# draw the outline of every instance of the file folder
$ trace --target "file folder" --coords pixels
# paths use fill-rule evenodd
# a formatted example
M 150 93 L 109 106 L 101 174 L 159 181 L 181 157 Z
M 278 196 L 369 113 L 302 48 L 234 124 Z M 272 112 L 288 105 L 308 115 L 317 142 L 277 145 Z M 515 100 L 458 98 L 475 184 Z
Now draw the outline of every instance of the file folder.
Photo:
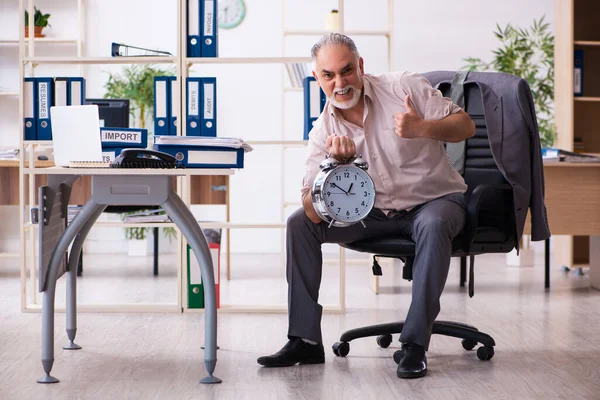
M 186 136 L 201 136 L 200 111 L 201 82 L 202 84 L 201 78 L 193 77 L 187 77 L 186 106 L 187 113 L 186 118 Z
M 197 259 L 190 246 L 188 243 L 187 248 L 187 256 L 188 298 L 187 306 L 191 309 L 201 309 L 205 307 L 204 294 L 201 272 Z M 220 308 L 220 244 L 208 242 L 208 245 L 210 250 L 213 266 L 215 284 L 216 300 L 216 304 L 217 308 Z
M 584 55 L 584 51 L 580 49 L 574 51 L 574 96 L 583 96 L 583 79 Z
M 216 118 L 217 112 L 217 83 L 215 77 L 201 77 L 202 90 L 201 124 L 202 122 L 201 131 L 201 136 L 208 136 L 217 137 L 217 122 Z
M 187 0 L 187 57 L 201 57 L 200 29 L 200 2 L 203 0 Z
M 26 77 L 24 80 L 24 86 L 23 90 L 24 98 L 24 140 L 37 140 L 37 89 L 36 78 L 32 77 Z
M 85 99 L 85 79 L 81 77 L 56 77 L 54 80 L 54 106 L 71 106 L 84 105 Z
M 154 134 L 159 135 L 170 135 L 170 92 L 171 86 L 169 77 L 165 76 L 154 76 Z
M 54 82 L 53 78 L 47 77 L 43 77 L 37 78 L 37 108 L 38 112 L 37 119 L 37 140 L 52 140 L 50 109 L 54 102 L 53 90 Z
M 85 78 L 81 77 L 68 77 L 67 80 L 68 83 L 67 88 L 67 105 L 72 106 L 77 106 L 85 104 L 86 87 L 86 82 Z
M 54 96 L 55 94 L 54 106 L 68 106 L 68 78 L 64 77 L 58 77 L 54 79 Z
M 100 130 L 102 148 L 147 148 L 147 139 L 148 133 L 147 129 L 137 128 L 119 128 L 101 127 Z
M 218 3 L 217 0 L 201 0 L 200 10 L 202 19 L 201 22 L 201 57 L 218 57 L 218 28 L 217 7 Z M 187 0 L 192 1 L 194 0 Z
M 177 134 L 177 119 L 179 111 L 180 95 L 180 86 L 179 82 L 175 76 L 171 76 L 170 79 L 170 84 L 171 88 L 170 93 L 170 119 L 169 134 L 176 136 Z
M 244 148 L 232 148 L 216 146 L 200 146 L 182 145 L 160 144 L 155 144 L 153 149 L 170 154 L 176 158 L 178 162 L 182 163 L 187 168 L 243 168 L 244 164 Z
M 327 100 L 326 96 L 313 76 L 304 78 L 303 82 L 304 102 L 304 140 L 308 140 L 310 131 L 311 131 L 316 120 L 318 119 L 324 108 Z

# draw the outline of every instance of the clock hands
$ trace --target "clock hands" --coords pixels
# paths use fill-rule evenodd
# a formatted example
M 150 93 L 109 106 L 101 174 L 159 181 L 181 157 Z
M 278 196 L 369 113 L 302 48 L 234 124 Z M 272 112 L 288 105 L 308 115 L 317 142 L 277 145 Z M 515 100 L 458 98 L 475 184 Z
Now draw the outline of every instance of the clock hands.
M 352 182 L 347 192 L 347 194 L 351 194 L 351 189 L 353 185 L 353 184 Z
M 336 184 L 334 183 L 332 183 L 332 186 L 334 186 L 339 189 L 343 191 L 346 195 L 350 194 L 344 190 Z

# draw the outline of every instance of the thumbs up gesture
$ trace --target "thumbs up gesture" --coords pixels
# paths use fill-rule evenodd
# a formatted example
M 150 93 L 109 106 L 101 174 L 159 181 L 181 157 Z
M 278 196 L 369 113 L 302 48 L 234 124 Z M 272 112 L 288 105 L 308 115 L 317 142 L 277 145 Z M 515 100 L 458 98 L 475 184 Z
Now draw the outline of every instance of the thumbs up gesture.
M 394 121 L 395 133 L 402 138 L 413 138 L 420 137 L 421 133 L 423 120 L 416 111 L 410 100 L 410 96 L 408 94 L 405 98 L 405 106 L 406 112 L 396 112 L 394 115 Z

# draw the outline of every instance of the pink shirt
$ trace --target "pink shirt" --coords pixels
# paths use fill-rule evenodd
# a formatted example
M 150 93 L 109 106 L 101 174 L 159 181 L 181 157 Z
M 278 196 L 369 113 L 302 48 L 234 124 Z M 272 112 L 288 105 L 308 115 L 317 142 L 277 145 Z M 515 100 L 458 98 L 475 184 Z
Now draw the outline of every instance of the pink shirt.
M 394 112 L 406 112 L 404 104 L 405 95 L 409 94 L 412 102 L 420 116 L 426 120 L 438 120 L 461 110 L 451 99 L 442 97 L 441 92 L 432 88 L 428 81 L 418 74 L 409 72 L 394 72 L 377 76 L 365 74 L 363 80 L 364 84 L 365 104 L 363 120 L 364 129 L 345 120 L 336 108 L 328 102 L 309 135 L 306 164 L 306 173 L 303 181 L 302 196 L 310 191 L 314 180 L 319 171 L 319 163 L 325 159 L 327 153 L 326 140 L 328 136 L 335 134 L 352 138 L 356 145 L 357 151 L 369 164 L 368 172 L 374 183 L 376 190 L 375 207 L 387 212 L 407 210 L 431 200 L 450 193 L 466 191 L 467 187 L 462 177 L 451 165 L 441 141 L 425 138 L 408 139 L 397 136 L 394 130 Z

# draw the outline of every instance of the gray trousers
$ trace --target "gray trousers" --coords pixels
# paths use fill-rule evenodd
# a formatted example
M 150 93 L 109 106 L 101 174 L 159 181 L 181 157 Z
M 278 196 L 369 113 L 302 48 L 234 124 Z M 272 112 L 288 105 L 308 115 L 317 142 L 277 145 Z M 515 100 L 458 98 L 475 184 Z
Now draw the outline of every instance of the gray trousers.
M 289 326 L 288 337 L 299 337 L 322 343 L 321 325 L 322 307 L 318 302 L 322 273 L 322 255 L 321 244 L 326 243 L 349 243 L 363 239 L 397 235 L 411 237 L 416 244 L 416 253 L 413 267 L 412 298 L 400 339 L 402 343 L 412 342 L 423 346 L 428 349 L 433 324 L 440 310 L 440 299 L 448 274 L 452 248 L 452 241 L 464 227 L 466 202 L 462 193 L 452 193 L 414 208 L 408 212 L 404 211 L 389 217 L 380 210 L 374 209 L 365 220 L 366 228 L 359 224 L 341 228 L 328 227 L 326 223 L 315 224 L 308 219 L 302 207 L 290 216 L 287 222 L 287 269 Z

